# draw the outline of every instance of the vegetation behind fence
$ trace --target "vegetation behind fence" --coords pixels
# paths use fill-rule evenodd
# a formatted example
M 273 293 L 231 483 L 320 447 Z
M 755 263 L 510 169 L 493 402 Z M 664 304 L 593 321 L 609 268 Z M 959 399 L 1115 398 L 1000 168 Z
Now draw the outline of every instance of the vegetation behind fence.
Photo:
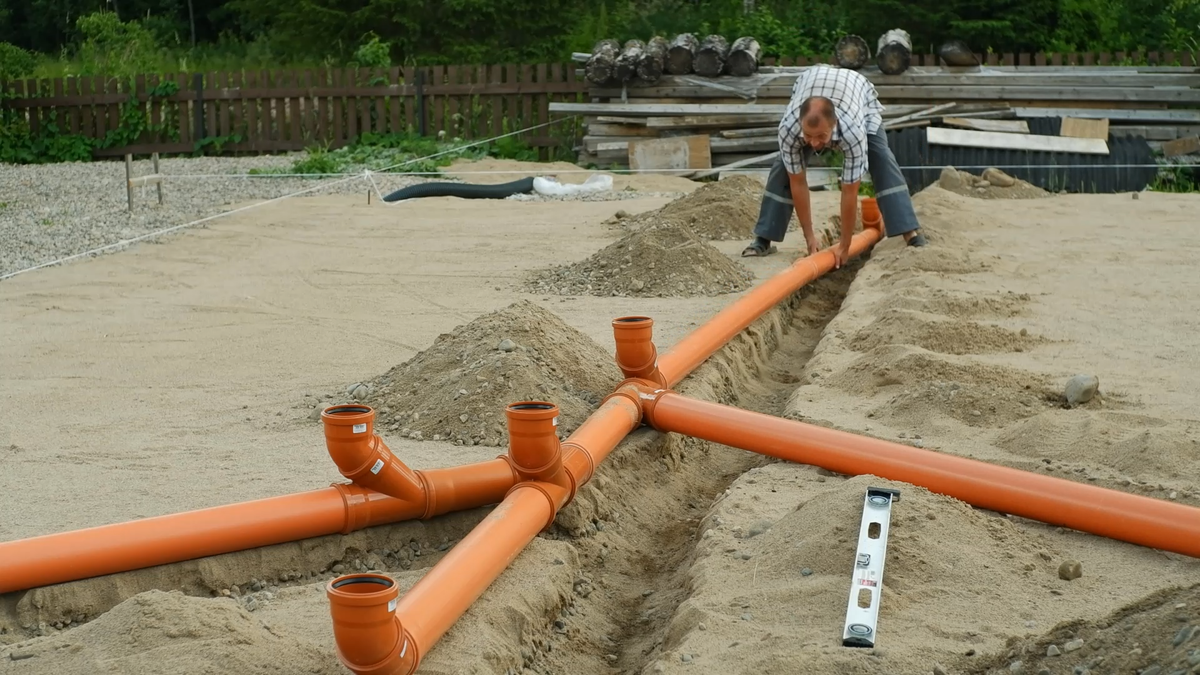
M 353 144 L 365 135 L 403 134 L 481 140 L 536 126 L 517 139 L 544 151 L 555 146 L 571 147 L 580 137 L 579 121 L 549 114 L 550 101 L 584 102 L 589 85 L 576 74 L 577 63 L 531 64 L 486 65 L 375 69 L 340 68 L 144 75 L 128 78 L 94 76 L 0 82 L 0 146 L 9 145 L 5 161 L 48 161 L 35 156 L 43 153 L 56 159 L 83 159 L 127 154 L 216 152 L 258 153 L 302 150 L 311 147 L 333 149 Z M 980 54 L 985 64 L 1043 66 L 1070 65 L 1196 65 L 1194 53 L 1139 52 L 1128 54 Z M 831 58 L 766 59 L 767 65 L 805 65 Z M 913 65 L 938 65 L 935 55 L 913 55 Z M 14 151 L 23 133 L 26 142 Z

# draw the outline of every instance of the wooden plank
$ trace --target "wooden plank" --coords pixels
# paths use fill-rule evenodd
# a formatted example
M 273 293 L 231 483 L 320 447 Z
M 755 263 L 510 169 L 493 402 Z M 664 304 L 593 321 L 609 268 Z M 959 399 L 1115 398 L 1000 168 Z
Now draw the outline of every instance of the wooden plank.
M 205 128 L 207 137 L 215 137 L 220 135 L 219 120 L 219 112 L 217 108 L 216 95 L 220 93 L 220 87 L 217 80 L 218 74 L 214 71 L 210 71 L 205 76 Z
M 388 132 L 394 134 L 403 133 L 402 119 L 403 97 L 396 95 L 389 95 L 387 102 L 389 117 L 389 123 Z M 400 82 L 403 75 L 402 69 L 396 65 L 390 68 L 388 76 L 390 84 L 396 84 Z
M 1109 135 L 1109 119 L 1090 119 L 1071 117 L 1063 117 L 1059 136 L 1075 138 L 1086 138 L 1107 139 Z
M 879 85 L 875 88 L 880 99 L 886 101 L 898 99 L 925 100 L 996 100 L 1019 99 L 1056 101 L 1061 100 L 1084 100 L 1185 103 L 1200 103 L 1200 89 L 1184 86 L 1141 87 L 1113 82 L 1106 86 L 1062 86 L 1055 84 L 1040 86 L 1016 83 L 969 87 L 939 84 Z M 724 97 L 728 92 L 698 85 L 682 86 L 659 86 L 630 91 L 629 98 L 660 97 L 696 99 Z M 758 98 L 786 98 L 791 92 L 790 87 L 760 87 L 756 93 Z M 591 95 L 595 97 L 620 98 L 620 90 L 592 90 Z
M 711 128 L 716 127 L 723 128 L 733 126 L 755 126 L 767 124 L 778 124 L 784 111 L 780 110 L 778 114 L 754 114 L 686 115 L 679 117 L 651 117 L 644 122 L 650 128 L 660 129 L 681 128 Z
M 1162 146 L 1162 152 L 1165 157 L 1170 157 L 1193 154 L 1200 154 L 1200 137 L 1195 136 L 1166 142 Z
M 259 99 L 252 97 L 248 97 L 244 101 L 246 136 L 246 142 L 251 143 L 256 143 L 262 138 L 262 134 L 260 124 L 260 114 Z M 252 88 L 256 86 L 258 81 L 259 73 L 252 71 L 247 71 L 244 76 L 245 81 L 248 87 Z
M 1200 135 L 1200 125 L 1177 125 L 1129 126 L 1122 125 L 1118 126 L 1110 126 L 1110 134 L 1117 137 L 1141 136 L 1150 141 L 1170 141 L 1194 135 Z
M 722 137 L 731 139 L 770 136 L 776 136 L 779 132 L 778 126 L 771 126 L 769 127 L 763 127 L 744 129 L 724 130 L 719 133 Z
M 1086 154 L 1109 155 L 1109 149 L 1106 141 L 1098 139 L 1083 139 L 1054 136 L 1014 134 L 995 132 L 974 131 L 936 127 L 930 127 L 927 131 L 927 142 L 932 145 L 937 145 L 1051 152 L 1070 152 Z
M 237 99 L 229 99 L 218 101 L 216 105 L 219 110 L 219 135 L 223 137 L 227 137 L 231 135 L 231 108 Z M 230 87 L 229 72 L 224 72 L 219 74 L 218 84 L 222 90 L 228 90 Z
M 1028 122 L 1024 120 L 995 120 L 971 118 L 947 117 L 942 120 L 947 125 L 980 131 L 990 131 L 995 132 L 1029 134 Z
M 93 109 L 91 105 L 85 105 L 80 108 L 80 133 L 85 136 L 91 138 L 97 138 L 96 125 L 96 121 L 93 114 Z M 84 76 L 79 78 L 77 84 L 80 96 L 87 96 L 92 93 L 95 77 Z
M 534 107 L 533 99 L 531 94 L 526 93 L 521 96 L 519 104 L 520 116 L 520 122 L 518 128 L 527 128 L 534 125 L 533 111 Z M 523 63 L 520 67 L 520 83 L 529 87 L 533 87 L 533 70 L 531 66 Z M 518 137 L 523 140 L 529 134 L 524 134 Z
M 346 97 L 345 106 L 345 115 L 346 119 L 344 143 L 348 145 L 354 143 L 357 139 L 359 135 L 359 124 L 358 101 L 357 96 L 351 95 Z M 342 85 L 349 87 L 353 86 L 356 76 L 355 69 L 349 68 L 341 68 Z
M 642 126 L 590 123 L 587 128 L 589 134 L 600 136 L 623 136 L 646 137 L 658 137 L 660 131 Z
M 675 170 L 691 172 L 712 168 L 712 159 L 708 135 L 703 135 L 691 136 L 630 142 L 627 150 L 630 169 L 635 171 L 648 170 Z
M 1111 121 L 1150 122 L 1159 122 L 1200 123 L 1200 111 L 1186 110 L 1130 110 L 1106 109 L 1013 107 L 1013 112 L 1018 117 L 1071 117 L 1089 119 L 1107 119 Z
M 371 96 L 367 95 L 365 91 L 356 85 L 368 83 L 372 72 L 368 69 L 355 69 L 355 79 L 356 91 L 359 95 L 356 98 L 356 105 L 360 118 L 360 124 L 359 128 L 360 134 L 367 134 L 372 133 L 373 128 L 372 117 L 372 107 L 373 101 Z
M 647 119 L 639 117 L 605 116 L 595 117 L 595 121 L 601 123 L 615 124 L 632 125 L 641 125 L 643 126 L 647 124 Z

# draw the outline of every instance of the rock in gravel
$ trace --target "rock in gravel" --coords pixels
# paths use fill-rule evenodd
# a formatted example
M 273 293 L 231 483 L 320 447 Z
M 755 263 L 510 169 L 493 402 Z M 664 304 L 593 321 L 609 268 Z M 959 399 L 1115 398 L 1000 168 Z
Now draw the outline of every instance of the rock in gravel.
M 941 188 L 953 191 L 964 187 L 964 181 L 962 176 L 958 170 L 951 166 L 946 166 L 941 171 L 938 184 Z
M 1061 651 L 1057 645 L 1052 644 L 1047 647 L 1046 655 L 1049 657 L 1052 657 L 1061 655 Z
M 1064 652 L 1069 653 L 1081 649 L 1084 645 L 1084 640 L 1076 638 L 1065 643 L 1063 647 Z
M 1092 375 L 1078 374 L 1069 379 L 1065 387 L 1064 396 L 1068 407 L 1074 407 L 1081 404 L 1086 403 L 1092 399 L 1098 391 L 1099 381 L 1097 376 Z
M 948 675 L 948 671 L 939 663 L 934 663 L 932 670 L 933 675 Z
M 499 343 L 497 347 L 498 350 L 506 353 L 515 351 L 517 347 L 516 343 L 511 340 L 506 338 Z
M 1082 577 L 1082 567 L 1081 562 L 1074 560 L 1062 561 L 1058 569 L 1058 575 L 1060 579 L 1070 581 Z
M 988 168 L 983 171 L 981 178 L 990 184 L 999 187 L 1011 187 L 1016 184 L 1016 179 L 1002 171 L 996 168 Z

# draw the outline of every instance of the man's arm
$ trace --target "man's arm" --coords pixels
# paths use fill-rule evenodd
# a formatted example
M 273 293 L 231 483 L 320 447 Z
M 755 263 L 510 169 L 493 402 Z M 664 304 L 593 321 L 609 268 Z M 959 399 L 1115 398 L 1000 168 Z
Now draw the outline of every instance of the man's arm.
M 815 235 L 812 220 L 810 194 L 805 173 L 793 174 L 789 172 L 790 191 L 795 211 L 801 227 L 810 255 L 814 254 L 819 251 L 820 245 Z
M 839 268 L 848 259 L 852 237 L 857 225 L 857 210 L 858 194 L 860 182 L 842 183 L 841 188 L 841 230 L 839 243 L 834 246 L 835 260 L 835 269 Z

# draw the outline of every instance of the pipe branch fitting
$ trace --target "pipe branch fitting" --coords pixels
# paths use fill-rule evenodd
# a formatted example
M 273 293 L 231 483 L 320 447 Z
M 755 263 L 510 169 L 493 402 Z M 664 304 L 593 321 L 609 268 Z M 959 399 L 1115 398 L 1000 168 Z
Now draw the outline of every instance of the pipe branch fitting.
M 866 229 L 882 230 L 882 217 L 876 198 L 865 198 L 861 200 L 862 221 L 863 227 Z
M 344 404 L 327 407 L 321 415 L 328 452 L 343 476 L 357 484 L 400 500 L 425 506 L 427 501 L 426 488 L 421 476 L 397 459 L 373 428 L 375 412 L 370 406 L 355 404 Z
M 402 625 L 396 610 L 399 599 L 399 589 L 395 581 L 382 574 L 367 573 L 341 576 L 329 582 L 326 587 L 338 657 L 342 664 L 357 675 L 410 675 L 415 671 L 420 660 L 416 643 Z
M 532 487 L 543 493 L 551 504 L 551 515 L 544 529 L 552 525 L 559 509 L 573 498 L 578 487 L 575 478 L 564 467 L 562 446 L 557 434 L 559 410 L 555 404 L 538 401 L 526 401 L 507 405 L 506 412 L 509 436 L 509 458 L 521 480 L 509 492 L 525 487 Z
M 615 319 L 612 324 L 616 346 L 616 361 L 625 378 L 645 379 L 666 386 L 666 380 L 658 368 L 658 353 L 653 341 L 653 319 L 642 316 L 628 316 Z

